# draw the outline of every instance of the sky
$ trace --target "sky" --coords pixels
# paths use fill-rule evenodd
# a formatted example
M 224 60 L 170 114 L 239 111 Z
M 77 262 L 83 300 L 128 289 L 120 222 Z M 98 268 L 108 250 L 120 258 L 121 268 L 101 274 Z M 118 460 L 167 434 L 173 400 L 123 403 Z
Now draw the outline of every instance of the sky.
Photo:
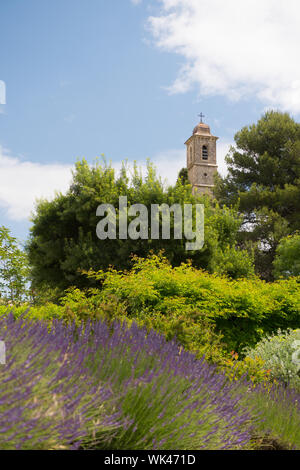
M 91 163 L 103 154 L 118 171 L 124 159 L 144 167 L 148 157 L 157 166 L 158 174 L 170 184 L 175 183 L 178 172 L 186 163 L 184 142 L 189 138 L 201 112 L 214 135 L 218 136 L 217 155 L 220 174 L 226 175 L 225 156 L 238 130 L 257 121 L 267 109 L 287 111 L 297 120 L 300 114 L 300 63 L 298 59 L 300 36 L 300 2 L 296 0 L 225 0 L 65 0 L 0 0 L 0 224 L 10 228 L 14 236 L 25 242 L 29 233 L 31 215 L 38 197 L 54 198 L 55 192 L 68 190 L 75 160 L 85 158 Z

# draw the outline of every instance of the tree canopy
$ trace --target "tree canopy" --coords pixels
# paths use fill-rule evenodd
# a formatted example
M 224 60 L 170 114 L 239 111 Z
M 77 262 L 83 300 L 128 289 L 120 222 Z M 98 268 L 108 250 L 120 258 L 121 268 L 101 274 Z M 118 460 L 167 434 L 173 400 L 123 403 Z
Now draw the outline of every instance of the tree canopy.
M 273 263 L 274 269 L 274 275 L 276 279 L 281 277 L 286 278 L 293 276 L 300 276 L 300 234 L 296 233 L 295 235 L 286 237 L 281 240 L 277 247 L 276 251 L 276 255 Z
M 235 145 L 231 149 L 226 159 L 228 166 L 228 175 L 223 178 L 217 175 L 216 180 L 215 195 L 220 202 L 227 205 L 239 203 L 239 210 L 243 214 L 245 229 L 242 233 L 241 239 L 251 240 L 257 244 L 256 259 L 258 270 L 264 277 L 269 278 L 276 249 L 281 238 L 293 233 L 300 228 L 299 208 L 300 204 L 300 125 L 289 114 L 271 111 L 265 113 L 257 123 L 243 128 L 235 136 Z
M 228 274 L 223 255 L 228 258 L 230 250 L 235 251 L 235 240 L 242 221 L 235 209 L 221 208 L 207 196 L 193 196 L 190 185 L 180 177 L 174 186 L 165 187 L 150 162 L 144 179 L 135 165 L 130 178 L 125 164 L 118 177 L 110 165 L 102 164 L 98 161 L 91 167 L 83 160 L 76 163 L 71 185 L 66 194 L 58 194 L 52 201 L 42 200 L 37 204 L 27 248 L 29 258 L 32 268 L 33 286 L 39 287 L 45 284 L 51 287 L 58 287 L 62 290 L 72 286 L 85 287 L 89 281 L 81 274 L 80 270 L 92 270 L 106 269 L 110 266 L 120 269 L 130 269 L 132 255 L 144 257 L 151 251 L 155 253 L 162 251 L 174 266 L 191 259 L 194 266 L 213 271 L 218 267 L 218 271 L 224 274 Z M 127 196 L 129 206 L 136 203 L 143 204 L 149 209 L 151 204 L 167 204 L 202 203 L 205 207 L 205 242 L 202 250 L 186 251 L 185 247 L 186 239 L 175 239 L 171 229 L 171 240 L 157 239 L 133 239 L 100 240 L 96 235 L 96 226 L 100 219 L 96 215 L 97 206 L 106 202 L 118 208 L 119 196 Z M 243 252 L 239 259 L 236 255 L 229 274 L 235 277 L 253 275 L 253 264 L 247 252 Z
M 0 229 L 0 300 L 5 303 L 9 303 L 9 302 L 17 304 L 24 300 L 28 295 L 29 269 L 27 257 L 24 251 L 20 248 L 16 238 L 12 237 L 8 228 L 1 226 Z

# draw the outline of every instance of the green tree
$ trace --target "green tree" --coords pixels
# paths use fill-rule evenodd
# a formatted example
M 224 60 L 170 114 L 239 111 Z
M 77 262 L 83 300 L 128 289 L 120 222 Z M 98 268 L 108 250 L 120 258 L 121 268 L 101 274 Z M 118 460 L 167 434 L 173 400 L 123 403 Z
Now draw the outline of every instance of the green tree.
M 24 251 L 19 248 L 17 240 L 10 235 L 10 230 L 2 226 L 0 228 L 0 294 L 2 302 L 18 304 L 27 299 L 28 295 L 29 269 L 27 257 Z
M 239 210 L 244 216 L 244 229 L 240 235 L 240 242 L 251 241 L 256 247 L 256 264 L 259 272 L 266 278 L 270 278 L 272 263 L 280 239 L 300 228 L 299 208 L 300 204 L 300 125 L 286 113 L 270 111 L 264 114 L 257 123 L 244 128 L 235 135 L 235 146 L 231 147 L 230 151 L 226 158 L 228 166 L 228 175 L 223 178 L 218 175 L 216 179 L 215 195 L 220 202 L 227 205 L 239 203 Z
M 292 236 L 289 236 L 282 239 L 278 245 L 276 251 L 276 255 L 273 263 L 274 269 L 274 277 L 278 279 L 278 278 L 282 277 L 287 278 L 293 276 L 300 276 L 300 234 L 297 233 Z
M 235 246 L 229 246 L 222 248 L 218 247 L 215 251 L 210 262 L 210 271 L 216 273 L 220 275 L 224 274 L 234 279 L 255 277 L 254 262 L 254 256 L 252 252 L 248 253 L 243 250 L 237 250 Z
M 162 250 L 172 265 L 178 265 L 190 258 L 194 266 L 211 270 L 211 261 L 216 250 L 235 245 L 236 235 L 241 223 L 235 209 L 221 208 L 207 196 L 193 196 L 190 185 L 179 179 L 175 185 L 165 188 L 152 165 L 148 163 L 147 175 L 144 179 L 135 165 L 130 181 L 125 165 L 118 179 L 112 167 L 106 164 L 102 165 L 98 162 L 90 167 L 84 159 L 76 164 L 72 183 L 66 195 L 58 194 L 52 202 L 43 200 L 38 203 L 27 247 L 29 258 L 32 268 L 33 288 L 40 288 L 46 284 L 51 288 L 58 287 L 61 291 L 73 285 L 81 288 L 90 285 L 92 281 L 81 275 L 80 270 L 92 270 L 107 269 L 110 265 L 122 270 L 131 268 L 131 255 L 146 257 L 150 251 L 157 253 Z M 150 231 L 151 204 L 180 204 L 197 202 L 205 205 L 205 244 L 201 250 L 186 252 L 185 239 L 174 239 L 172 227 L 170 240 L 151 240 Z M 96 208 L 103 203 L 109 203 L 118 209 L 120 196 L 127 196 L 129 206 L 136 203 L 144 204 L 148 208 L 149 224 L 149 240 L 131 239 L 99 240 L 96 235 L 96 226 L 100 219 L 96 215 Z
M 183 168 L 179 171 L 178 176 L 178 181 L 181 180 L 182 184 L 187 184 L 189 183 L 188 176 L 188 172 L 187 168 Z

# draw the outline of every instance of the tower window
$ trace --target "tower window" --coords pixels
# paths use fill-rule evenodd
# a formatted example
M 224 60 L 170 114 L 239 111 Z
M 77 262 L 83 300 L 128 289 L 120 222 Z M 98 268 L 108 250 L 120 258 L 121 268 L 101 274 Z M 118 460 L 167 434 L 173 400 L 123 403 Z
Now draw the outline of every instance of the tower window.
M 190 148 L 190 162 L 192 162 L 192 145 Z
M 208 160 L 208 150 L 207 146 L 204 145 L 202 148 L 202 159 L 204 160 Z

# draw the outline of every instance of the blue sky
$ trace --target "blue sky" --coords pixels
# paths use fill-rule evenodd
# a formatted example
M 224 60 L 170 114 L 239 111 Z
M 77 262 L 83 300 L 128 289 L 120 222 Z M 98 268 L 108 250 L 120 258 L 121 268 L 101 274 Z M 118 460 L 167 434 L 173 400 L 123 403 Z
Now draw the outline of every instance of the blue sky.
M 224 156 L 236 132 L 243 126 L 256 121 L 267 107 L 288 111 L 297 118 L 300 111 L 300 67 L 297 61 L 300 35 L 298 26 L 300 13 L 299 1 L 290 0 L 288 12 L 280 0 L 246 0 L 242 2 L 213 0 L 25 0 L 2 0 L 0 6 L 0 78 L 6 85 L 6 104 L 0 105 L 0 225 L 8 226 L 16 236 L 25 241 L 28 234 L 30 212 L 34 207 L 34 197 L 52 197 L 55 190 L 66 190 L 70 179 L 70 168 L 78 158 L 86 157 L 90 163 L 102 153 L 119 169 L 121 160 L 137 161 L 143 166 L 148 156 L 157 165 L 159 173 L 172 184 L 179 169 L 185 165 L 185 143 L 198 120 L 197 115 L 202 110 L 213 133 L 218 136 L 218 158 L 221 171 L 225 172 Z

